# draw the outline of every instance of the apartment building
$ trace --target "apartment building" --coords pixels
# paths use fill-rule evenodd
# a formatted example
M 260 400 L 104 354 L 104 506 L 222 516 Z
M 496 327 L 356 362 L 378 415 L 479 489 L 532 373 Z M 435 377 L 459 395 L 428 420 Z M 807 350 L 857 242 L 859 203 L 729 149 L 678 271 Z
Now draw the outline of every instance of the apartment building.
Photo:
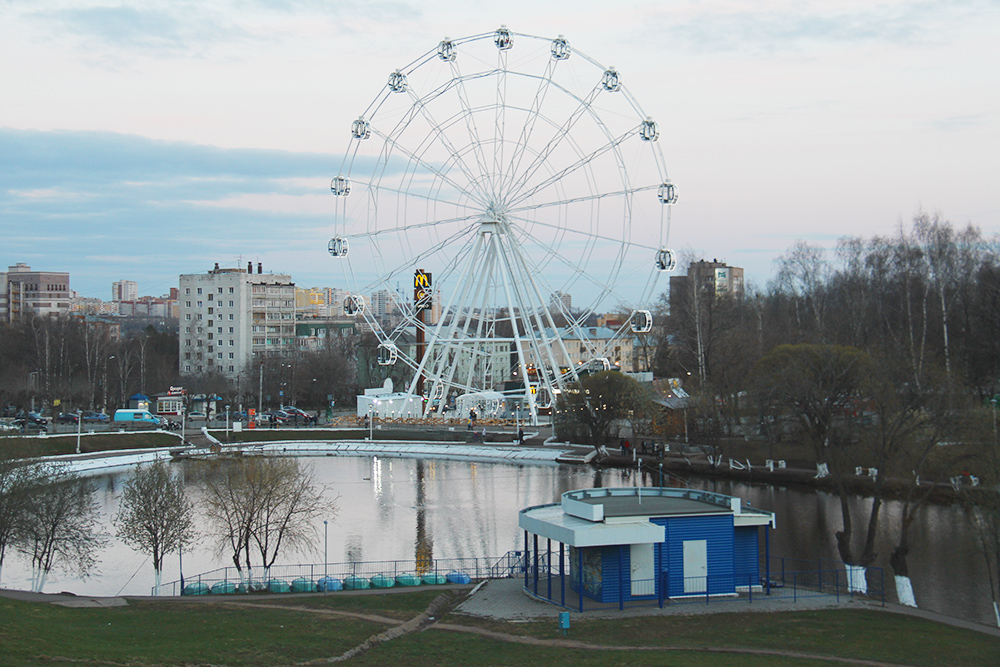
M 202 274 L 180 275 L 178 304 L 180 329 L 179 371 L 184 375 L 214 372 L 234 378 L 257 358 L 292 356 L 296 350 L 295 335 L 295 285 L 288 274 L 265 274 L 259 262 L 255 274 L 251 263 L 247 268 L 219 268 L 217 263 L 214 269 Z
M 138 301 L 138 282 L 127 280 L 121 280 L 112 282 L 112 296 L 111 300 L 115 302 L 126 301 Z
M 7 322 L 18 321 L 30 315 L 42 316 L 68 314 L 70 310 L 69 272 L 52 272 L 32 271 L 29 265 L 19 262 L 0 275 L 0 320 Z

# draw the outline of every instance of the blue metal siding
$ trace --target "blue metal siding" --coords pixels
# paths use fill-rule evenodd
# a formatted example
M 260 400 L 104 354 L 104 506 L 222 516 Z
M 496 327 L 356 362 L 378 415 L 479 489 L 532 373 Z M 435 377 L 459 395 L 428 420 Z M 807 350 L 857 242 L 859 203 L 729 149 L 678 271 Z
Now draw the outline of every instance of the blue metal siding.
M 733 553 L 735 585 L 739 587 L 758 584 L 759 580 L 759 557 L 758 526 L 742 526 L 734 528 L 734 555 Z
M 598 599 L 602 602 L 620 602 L 623 591 L 627 594 L 630 590 L 628 578 L 629 568 L 629 552 L 627 548 L 620 546 L 611 546 L 602 548 L 602 575 L 603 587 L 602 594 Z
M 712 595 L 731 593 L 735 592 L 734 573 L 734 528 L 732 514 L 718 516 L 702 516 L 653 519 L 654 523 L 665 525 L 666 539 L 666 564 L 661 562 L 660 569 L 668 571 L 668 597 L 684 595 L 683 542 L 691 540 L 706 540 L 707 553 L 708 593 Z

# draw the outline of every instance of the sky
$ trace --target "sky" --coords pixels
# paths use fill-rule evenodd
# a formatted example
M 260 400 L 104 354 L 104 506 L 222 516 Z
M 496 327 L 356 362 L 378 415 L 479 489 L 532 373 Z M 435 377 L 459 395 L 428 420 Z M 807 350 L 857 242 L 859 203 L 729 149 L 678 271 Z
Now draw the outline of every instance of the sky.
M 995 0 L 942 2 L 769 0 L 512 2 L 255 0 L 107 2 L 100 0 L 0 0 L 0 224 L 3 267 L 24 261 L 37 270 L 70 271 L 72 287 L 82 295 L 108 299 L 113 280 L 137 280 L 140 294 L 161 295 L 177 284 L 177 275 L 261 261 L 266 271 L 290 273 L 299 286 L 338 286 L 327 250 L 335 216 L 329 186 L 347 151 L 350 125 L 383 90 L 389 73 L 434 48 L 440 40 L 492 32 L 502 24 L 519 33 L 566 39 L 589 56 L 620 71 L 629 91 L 659 126 L 661 150 L 680 199 L 671 212 L 670 248 L 746 268 L 748 280 L 763 287 L 774 274 L 774 260 L 800 239 L 831 249 L 842 236 L 892 235 L 919 210 L 938 212 L 957 225 L 976 224 L 988 235 L 1000 232 L 997 153 L 1000 135 L 1000 3 Z

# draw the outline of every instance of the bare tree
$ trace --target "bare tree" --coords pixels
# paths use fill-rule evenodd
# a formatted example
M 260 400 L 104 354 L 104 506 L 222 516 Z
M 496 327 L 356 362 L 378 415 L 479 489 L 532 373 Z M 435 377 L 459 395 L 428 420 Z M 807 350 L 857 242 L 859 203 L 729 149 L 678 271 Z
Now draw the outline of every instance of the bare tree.
M 95 531 L 99 509 L 94 496 L 94 487 L 90 482 L 75 475 L 59 471 L 53 471 L 39 479 L 26 509 L 23 530 L 19 534 L 17 548 L 32 560 L 32 591 L 41 592 L 48 574 L 56 565 L 85 577 L 92 573 L 97 563 L 96 552 L 106 544 L 106 537 Z
M 118 536 L 130 547 L 147 553 L 152 557 L 155 576 L 155 591 L 159 595 L 164 554 L 177 551 L 194 542 L 197 536 L 193 518 L 193 504 L 186 497 L 183 483 L 172 476 L 167 464 L 161 460 L 144 466 L 137 466 L 122 494 L 120 510 L 114 519 Z
M 43 474 L 43 467 L 39 464 L 31 464 L 12 456 L 0 459 L 0 575 L 2 575 L 2 568 L 7 548 L 16 545 L 24 530 L 27 511 L 30 504 L 33 492 Z
M 318 487 L 311 472 L 303 467 L 296 458 L 252 457 L 229 462 L 206 477 L 205 510 L 216 536 L 219 554 L 229 551 L 234 564 L 247 584 L 252 584 L 252 567 L 261 566 L 265 576 L 284 548 L 309 548 L 313 545 L 315 534 L 314 520 L 321 516 L 328 517 L 336 512 L 335 499 L 326 499 L 323 487 Z

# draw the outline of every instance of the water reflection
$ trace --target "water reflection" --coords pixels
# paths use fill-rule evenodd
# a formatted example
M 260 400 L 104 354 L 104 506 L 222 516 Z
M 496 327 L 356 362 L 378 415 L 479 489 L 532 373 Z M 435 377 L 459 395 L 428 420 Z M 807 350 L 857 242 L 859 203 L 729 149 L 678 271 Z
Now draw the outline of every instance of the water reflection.
M 522 545 L 523 536 L 517 527 L 517 512 L 524 507 L 557 501 L 562 493 L 579 488 L 636 485 L 639 475 L 632 470 L 597 470 L 581 466 L 551 466 L 367 457 L 317 457 L 303 460 L 340 506 L 337 517 L 329 524 L 329 552 L 331 560 L 427 560 L 435 558 L 499 556 Z M 914 547 L 908 560 L 919 605 L 954 616 L 992 624 L 988 587 L 977 584 L 988 579 L 983 561 L 959 507 L 930 506 L 916 518 L 911 531 Z M 828 493 L 692 478 L 689 486 L 741 497 L 753 506 L 777 513 L 777 529 L 771 533 L 771 553 L 802 559 L 838 558 L 833 532 L 841 524 L 838 498 Z M 117 512 L 120 492 L 128 472 L 94 477 L 103 518 L 101 530 L 112 537 L 101 559 L 98 575 L 84 581 L 55 572 L 49 576 L 46 591 L 71 591 L 81 595 L 149 594 L 154 574 L 148 560 L 113 537 L 111 519 Z M 886 590 L 894 594 L 888 560 L 898 535 L 899 503 L 886 502 L 879 528 L 876 564 L 886 568 Z M 229 564 L 225 556 L 217 554 L 209 536 L 183 556 L 185 578 Z M 25 558 L 9 553 L 3 569 L 3 587 L 30 588 L 30 568 Z M 204 469 L 215 462 L 172 463 L 174 471 L 183 478 L 196 506 L 201 502 L 200 481 Z M 323 521 L 319 519 L 313 547 L 286 554 L 278 560 L 286 563 L 321 562 L 324 546 Z M 165 559 L 164 582 L 179 579 L 179 557 L 174 553 Z M 853 510 L 870 507 L 870 499 L 853 498 Z M 648 486 L 659 483 L 659 471 L 642 476 Z

